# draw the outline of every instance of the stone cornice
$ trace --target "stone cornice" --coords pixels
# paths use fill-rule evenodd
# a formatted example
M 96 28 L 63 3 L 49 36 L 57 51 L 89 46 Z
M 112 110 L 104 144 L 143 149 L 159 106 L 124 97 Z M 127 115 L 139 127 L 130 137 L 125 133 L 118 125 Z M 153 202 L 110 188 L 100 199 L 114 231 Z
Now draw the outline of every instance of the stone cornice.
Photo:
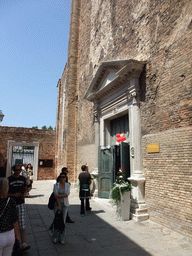
M 90 101 L 101 100 L 113 92 L 113 93 L 117 90 L 122 87 L 130 80 L 134 78 L 139 78 L 140 74 L 143 69 L 144 65 L 147 62 L 130 59 L 128 60 L 122 60 L 110 61 L 102 62 L 97 71 L 95 75 L 84 96 L 84 98 Z M 110 71 L 111 70 L 115 70 L 115 77 L 104 86 L 102 86 L 102 84 L 105 78 L 109 75 Z

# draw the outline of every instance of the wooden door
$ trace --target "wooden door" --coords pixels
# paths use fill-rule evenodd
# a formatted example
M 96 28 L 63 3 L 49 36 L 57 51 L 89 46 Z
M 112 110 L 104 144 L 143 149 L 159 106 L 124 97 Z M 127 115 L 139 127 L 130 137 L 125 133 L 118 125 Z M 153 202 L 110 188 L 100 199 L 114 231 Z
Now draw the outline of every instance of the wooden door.
M 109 194 L 113 184 L 114 180 L 113 161 L 113 147 L 109 148 L 111 149 L 104 149 L 99 148 L 99 153 L 98 162 L 99 160 L 98 167 L 99 167 L 98 174 L 98 197 L 103 198 L 109 198 Z
M 123 165 L 123 169 L 125 173 L 125 179 L 127 180 L 128 177 L 130 177 L 130 146 L 129 144 L 125 142 L 121 142 L 120 145 L 120 152 L 121 158 L 120 156 L 121 162 L 121 169 Z

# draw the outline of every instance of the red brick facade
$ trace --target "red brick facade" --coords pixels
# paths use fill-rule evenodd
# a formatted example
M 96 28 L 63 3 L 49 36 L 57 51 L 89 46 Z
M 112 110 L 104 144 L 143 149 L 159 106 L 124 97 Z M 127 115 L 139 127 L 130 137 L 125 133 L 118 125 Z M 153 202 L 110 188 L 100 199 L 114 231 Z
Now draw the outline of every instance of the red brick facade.
M 146 180 L 145 185 L 145 197 L 151 221 L 152 220 L 158 222 L 165 226 L 173 228 L 179 232 L 192 234 L 191 196 L 192 186 L 191 178 L 192 176 L 192 128 L 183 128 L 179 129 L 171 130 L 150 135 L 143 136 L 142 140 L 143 156 L 143 166 Z M 159 153 L 147 153 L 147 145 L 151 143 L 159 143 Z
M 192 235 L 192 223 L 191 216 L 192 208 L 190 199 L 192 187 L 190 182 L 191 172 L 191 158 L 192 152 L 191 143 L 192 109 L 192 88 L 191 84 L 192 76 L 191 68 L 192 64 L 192 22 L 191 18 L 192 4 L 191 0 L 180 0 L 166 1 L 153 0 L 149 1 L 141 0 L 136 1 L 118 0 L 107 1 L 97 0 L 73 0 L 72 5 L 68 57 L 68 66 L 61 80 L 58 102 L 60 101 L 58 108 L 65 109 L 63 125 L 61 127 L 61 115 L 57 119 L 57 133 L 61 135 L 59 143 L 61 150 L 58 157 L 62 155 L 60 168 L 62 164 L 70 167 L 72 181 L 76 182 L 80 166 L 87 162 L 93 171 L 94 167 L 93 153 L 94 139 L 93 104 L 83 98 L 100 64 L 104 61 L 110 61 L 124 59 L 131 59 L 147 62 L 140 77 L 140 103 L 143 158 L 143 168 L 145 173 L 146 185 L 145 190 L 146 200 L 150 218 L 172 228 Z M 160 143 L 160 152 L 155 154 L 146 154 L 147 143 Z M 65 93 L 65 101 L 61 103 L 64 89 Z M 181 187 L 174 188 L 179 183 Z

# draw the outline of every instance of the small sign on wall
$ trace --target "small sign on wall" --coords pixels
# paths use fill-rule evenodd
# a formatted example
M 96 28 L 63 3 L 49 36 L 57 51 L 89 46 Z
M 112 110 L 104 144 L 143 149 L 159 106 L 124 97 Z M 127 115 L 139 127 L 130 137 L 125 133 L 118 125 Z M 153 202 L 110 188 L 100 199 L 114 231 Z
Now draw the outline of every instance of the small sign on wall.
M 147 153 L 159 153 L 159 143 L 154 143 L 156 144 L 148 144 L 147 147 Z
M 53 167 L 53 160 L 51 159 L 39 159 L 39 167 Z

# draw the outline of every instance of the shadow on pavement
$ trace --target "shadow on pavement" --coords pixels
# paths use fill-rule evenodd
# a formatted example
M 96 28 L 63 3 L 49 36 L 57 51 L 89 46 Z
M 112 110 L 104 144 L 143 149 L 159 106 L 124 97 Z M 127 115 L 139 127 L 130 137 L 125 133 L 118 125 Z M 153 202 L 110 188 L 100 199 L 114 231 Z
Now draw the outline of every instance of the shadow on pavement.
M 42 195 L 34 195 L 26 196 L 26 198 L 31 198 L 44 197 L 43 193 Z
M 26 204 L 27 210 L 26 242 L 31 245 L 31 249 L 23 254 L 27 256 L 31 255 L 36 256 L 62 255 L 99 256 L 127 256 L 125 255 L 134 256 L 150 256 L 150 254 L 106 221 L 102 219 L 102 216 L 107 216 L 104 210 L 95 210 L 89 213 L 84 217 L 80 217 L 80 205 L 69 205 L 69 216 L 76 223 L 66 223 L 66 241 L 65 245 L 58 244 L 53 244 L 51 238 L 51 232 L 46 230 L 48 230 L 53 220 L 53 212 L 48 209 L 47 205 L 37 204 Z

